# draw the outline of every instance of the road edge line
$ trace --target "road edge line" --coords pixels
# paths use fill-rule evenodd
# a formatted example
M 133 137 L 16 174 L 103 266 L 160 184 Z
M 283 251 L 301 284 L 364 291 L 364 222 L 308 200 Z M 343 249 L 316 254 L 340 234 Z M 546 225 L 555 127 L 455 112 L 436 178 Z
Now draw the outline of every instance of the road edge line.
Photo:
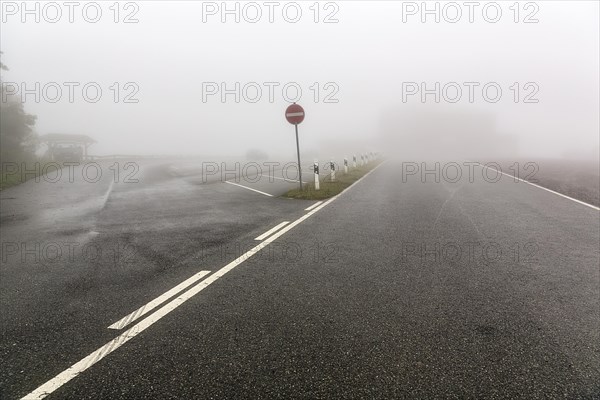
M 600 208 L 591 204 L 582 201 L 566 195 L 561 193 L 523 179 L 510 175 L 491 167 L 482 164 L 478 162 L 476 163 L 484 168 L 490 169 L 506 176 L 511 177 L 520 181 L 527 184 L 549 192 L 562 197 L 573 201 L 599 211 L 600 211 Z

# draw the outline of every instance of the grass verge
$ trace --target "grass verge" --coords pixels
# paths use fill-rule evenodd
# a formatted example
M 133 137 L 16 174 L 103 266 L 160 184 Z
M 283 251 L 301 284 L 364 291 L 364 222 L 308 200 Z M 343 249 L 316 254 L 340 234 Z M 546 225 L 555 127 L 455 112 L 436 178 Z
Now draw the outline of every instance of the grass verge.
M 26 161 L 21 162 L 2 162 L 0 170 L 0 191 L 20 184 L 32 179 L 37 178 L 43 175 L 43 172 L 54 172 L 58 168 L 63 168 L 60 163 L 44 161 Z
M 284 194 L 282 197 L 289 198 L 307 200 L 322 200 L 330 198 L 339 194 L 381 163 L 381 160 L 376 160 L 367 165 L 358 167 L 354 169 L 350 169 L 347 174 L 342 171 L 336 171 L 336 180 L 332 182 L 329 175 L 320 180 L 320 190 L 315 190 L 314 183 L 307 183 L 303 185 L 303 190 L 297 189 L 293 189 Z

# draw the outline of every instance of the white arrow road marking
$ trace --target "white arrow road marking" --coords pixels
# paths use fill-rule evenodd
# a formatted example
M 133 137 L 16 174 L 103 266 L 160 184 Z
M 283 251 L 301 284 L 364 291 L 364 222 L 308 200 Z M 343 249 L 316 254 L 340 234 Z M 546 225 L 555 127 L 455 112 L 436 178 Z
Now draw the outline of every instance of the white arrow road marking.
M 242 185 L 228 181 L 225 181 L 226 183 L 240 187 L 265 195 L 271 197 L 273 197 L 273 195 L 255 189 Z
M 289 223 L 289 221 L 284 221 L 256 238 L 254 239 L 259 241 L 264 239 L 281 228 Z
M 22 398 L 22 400 L 40 399 L 44 398 L 77 376 L 133 338 L 198 293 L 264 248 L 269 244 L 328 205 L 346 192 L 340 193 L 277 232 L 247 252 L 174 299 L 129 329 L 56 376 Z M 382 163 L 354 183 L 356 184 L 380 167 Z
M 120 330 L 149 312 L 183 290 L 192 285 L 206 275 L 210 273 L 210 271 L 200 271 L 198 273 L 156 298 L 108 327 L 110 329 L 116 329 Z

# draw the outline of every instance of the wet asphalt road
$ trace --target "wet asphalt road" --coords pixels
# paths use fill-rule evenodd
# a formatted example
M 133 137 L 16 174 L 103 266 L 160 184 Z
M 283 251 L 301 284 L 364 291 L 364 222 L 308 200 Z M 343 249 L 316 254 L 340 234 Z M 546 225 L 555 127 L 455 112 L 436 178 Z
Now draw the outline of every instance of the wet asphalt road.
M 600 332 L 599 211 L 508 178 L 492 184 L 476 173 L 474 181 L 436 182 L 409 176 L 404 183 L 397 163 L 390 161 L 326 206 L 293 227 L 269 245 L 53 393 L 48 398 L 430 398 L 598 398 L 600 394 Z M 218 181 L 202 184 L 195 175 L 159 162 L 141 166 L 138 184 L 101 182 L 84 188 L 73 184 L 41 188 L 30 183 L 2 192 L 2 256 L 0 288 L 2 326 L 0 388 L 3 398 L 21 398 L 120 334 L 108 326 L 201 270 L 215 272 L 258 243 L 254 238 L 283 221 L 297 221 L 313 203 L 275 197 L 295 185 L 284 180 L 240 183 L 276 196 L 272 197 Z M 74 207 L 58 207 L 61 196 L 74 200 Z M 41 196 L 51 190 L 58 198 Z M 60 248 L 63 257 L 51 256 Z

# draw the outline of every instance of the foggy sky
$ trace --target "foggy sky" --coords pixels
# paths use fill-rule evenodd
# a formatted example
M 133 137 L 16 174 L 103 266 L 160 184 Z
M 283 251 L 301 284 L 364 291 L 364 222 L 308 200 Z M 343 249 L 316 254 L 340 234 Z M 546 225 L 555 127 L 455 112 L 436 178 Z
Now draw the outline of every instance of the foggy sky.
M 25 82 L 32 88 L 35 82 L 99 82 L 104 95 L 97 104 L 86 103 L 77 92 L 72 105 L 64 98 L 57 103 L 27 101 L 25 110 L 38 116 L 36 133 L 85 133 L 99 142 L 90 149 L 92 154 L 242 154 L 249 148 L 260 148 L 271 154 L 295 154 L 294 129 L 283 119 L 287 103 L 281 95 L 281 86 L 275 90 L 275 101 L 270 103 L 264 86 L 261 101 L 235 103 L 231 95 L 224 104 L 217 95 L 202 103 L 202 82 L 226 82 L 230 88 L 250 82 L 298 82 L 304 93 L 299 101 L 308 114 L 300 127 L 301 147 L 307 152 L 339 141 L 364 146 L 381 137 L 382 116 L 409 107 L 402 100 L 402 82 L 442 82 L 498 82 L 504 91 L 501 101 L 491 105 L 478 96 L 472 105 L 464 99 L 456 104 L 441 104 L 445 109 L 494 115 L 497 133 L 516 137 L 518 157 L 575 155 L 598 158 L 599 126 L 599 4 L 594 1 L 539 1 L 538 24 L 514 23 L 508 9 L 510 2 L 502 2 L 503 17 L 497 24 L 487 23 L 476 10 L 474 23 L 469 23 L 465 14 L 458 23 L 420 21 L 420 13 L 402 23 L 402 2 L 339 1 L 338 23 L 314 23 L 308 8 L 313 2 L 302 3 L 303 18 L 296 24 L 285 22 L 276 9 L 274 23 L 269 23 L 265 14 L 259 23 L 220 21 L 219 14 L 202 23 L 202 2 L 139 2 L 138 24 L 114 23 L 108 13 L 96 24 L 86 23 L 76 11 L 74 24 L 67 21 L 65 15 L 59 23 L 20 21 L 20 15 L 7 17 L 1 28 L 2 61 L 11 69 L 2 73 L 4 82 Z M 509 88 L 514 82 L 535 82 L 539 87 L 538 104 L 514 103 Z M 138 104 L 114 103 L 109 88 L 113 83 L 135 82 L 139 87 Z M 339 87 L 338 103 L 323 103 L 324 84 L 331 81 Z M 322 99 L 316 104 L 309 87 L 319 81 Z M 409 106 L 419 106 L 419 96 L 413 96 Z M 399 138 L 404 127 L 398 126 Z M 107 2 L 102 12 L 109 12 Z

